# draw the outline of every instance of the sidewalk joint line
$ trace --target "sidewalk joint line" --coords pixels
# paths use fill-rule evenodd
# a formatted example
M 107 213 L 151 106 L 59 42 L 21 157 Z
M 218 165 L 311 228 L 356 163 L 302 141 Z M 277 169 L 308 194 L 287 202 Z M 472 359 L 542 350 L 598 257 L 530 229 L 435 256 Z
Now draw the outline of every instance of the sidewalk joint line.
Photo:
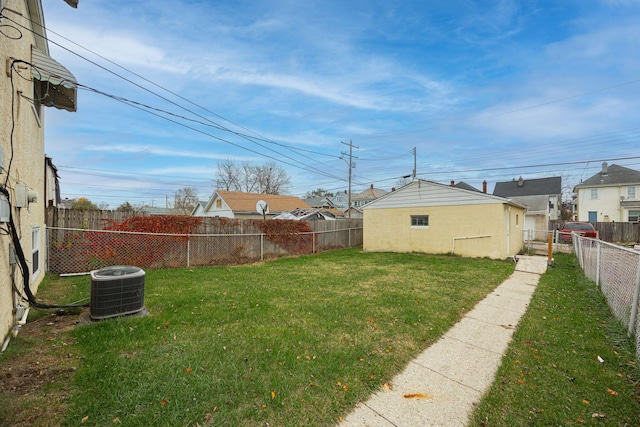
M 460 339 L 446 335 L 442 337 L 453 340 L 454 340 L 461 343 L 466 344 L 477 349 L 483 350 L 488 352 L 502 356 L 503 352 L 498 352 L 479 346 L 474 344 L 467 341 L 464 341 Z M 425 366 L 421 365 L 417 362 L 415 363 L 428 369 L 430 369 Z
M 363 402 L 363 405 L 370 409 L 372 411 L 379 416 L 388 422 L 394 427 L 400 427 L 382 414 L 377 411 L 371 407 L 365 402 Z
M 452 378 L 437 371 L 421 364 L 415 361 L 413 361 L 409 362 L 415 364 L 436 374 L 440 376 L 458 384 L 464 387 L 479 393 L 482 393 L 483 391 L 470 386 Z

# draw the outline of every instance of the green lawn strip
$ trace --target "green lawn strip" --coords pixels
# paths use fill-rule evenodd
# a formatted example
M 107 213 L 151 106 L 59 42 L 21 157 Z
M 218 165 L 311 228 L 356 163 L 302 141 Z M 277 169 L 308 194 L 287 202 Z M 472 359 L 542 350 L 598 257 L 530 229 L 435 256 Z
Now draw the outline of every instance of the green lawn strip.
M 528 311 L 523 318 L 506 353 L 491 389 L 476 409 L 472 418 L 472 426 L 575 425 L 634 426 L 640 424 L 640 376 L 632 342 L 625 334 L 625 329 L 613 317 L 602 295 L 593 282 L 586 280 L 574 255 L 556 254 L 555 263 L 541 278 Z
M 77 328 L 73 334 L 81 363 L 73 377 L 73 394 L 68 403 L 68 425 L 111 425 L 114 421 L 129 425 L 163 425 L 270 426 L 331 425 L 402 369 L 415 356 L 434 341 L 513 271 L 513 264 L 504 261 L 412 254 L 361 253 L 355 248 L 310 256 L 282 259 L 257 265 L 147 271 L 144 300 L 150 316 L 113 319 Z M 83 286 L 88 277 L 74 278 L 50 278 L 43 284 L 42 295 L 48 287 Z

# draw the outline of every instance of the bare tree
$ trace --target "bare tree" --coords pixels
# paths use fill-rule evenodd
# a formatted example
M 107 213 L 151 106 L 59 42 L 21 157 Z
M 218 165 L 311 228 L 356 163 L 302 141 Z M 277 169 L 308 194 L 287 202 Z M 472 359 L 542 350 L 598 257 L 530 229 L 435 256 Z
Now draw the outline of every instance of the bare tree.
M 412 178 L 409 176 L 404 176 L 401 178 L 397 179 L 396 183 L 395 181 L 395 186 L 396 188 L 400 188 L 412 182 Z
M 562 220 L 571 220 L 573 216 L 574 193 L 573 189 L 577 183 L 571 180 L 568 174 L 563 174 L 561 177 L 562 182 L 561 189 L 562 192 L 561 197 L 562 198 L 560 203 L 561 217 Z
M 273 162 L 268 162 L 261 166 L 255 166 L 248 162 L 244 162 L 239 166 L 230 160 L 219 162 L 217 173 L 218 189 L 230 191 L 239 191 L 251 193 L 274 194 L 285 194 L 290 184 L 290 178 L 285 170 Z
M 175 198 L 174 209 L 178 211 L 183 214 L 187 214 L 191 213 L 199 201 L 197 194 L 197 189 L 190 187 L 186 187 L 175 192 Z
M 278 166 L 273 162 L 269 162 L 256 168 L 256 180 L 258 185 L 259 193 L 268 194 L 285 194 L 290 184 L 290 178 L 284 169 Z
M 241 191 L 241 185 L 239 180 L 242 174 L 242 170 L 231 160 L 229 159 L 218 163 L 217 164 L 217 171 L 216 175 L 217 181 L 217 188 L 222 190 L 231 191 Z
M 257 183 L 258 181 L 258 171 L 257 167 L 253 165 L 249 162 L 243 162 L 242 164 L 240 181 L 242 182 L 237 191 L 241 191 L 251 193 L 260 193 L 259 187 Z

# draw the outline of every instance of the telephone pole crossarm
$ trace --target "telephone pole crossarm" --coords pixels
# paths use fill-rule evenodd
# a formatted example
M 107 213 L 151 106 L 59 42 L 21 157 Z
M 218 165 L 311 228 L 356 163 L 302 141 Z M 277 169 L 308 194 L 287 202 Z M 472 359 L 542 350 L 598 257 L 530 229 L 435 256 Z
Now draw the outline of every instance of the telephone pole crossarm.
M 348 143 L 341 141 L 342 144 L 349 146 L 349 153 L 341 152 L 341 159 L 345 160 L 343 156 L 349 157 L 348 164 L 349 168 L 348 179 L 348 183 L 349 187 L 348 192 L 348 218 L 350 218 L 351 211 L 350 210 L 351 206 L 352 180 L 352 170 L 355 166 L 353 159 L 358 157 L 352 154 L 354 148 L 359 149 L 359 147 L 353 145 L 352 141 L 350 139 Z

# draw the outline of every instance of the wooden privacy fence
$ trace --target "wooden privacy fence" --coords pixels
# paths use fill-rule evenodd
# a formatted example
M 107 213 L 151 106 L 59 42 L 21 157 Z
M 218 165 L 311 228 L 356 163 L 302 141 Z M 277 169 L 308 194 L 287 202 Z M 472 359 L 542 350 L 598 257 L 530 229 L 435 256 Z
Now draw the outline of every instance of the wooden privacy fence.
M 264 233 L 256 225 L 256 220 L 230 220 L 206 217 L 188 234 L 144 233 L 140 232 L 105 230 L 110 221 L 93 214 L 87 215 L 69 215 L 62 218 L 66 222 L 81 221 L 81 225 L 98 224 L 102 226 L 96 229 L 47 226 L 47 271 L 56 274 L 82 273 L 112 265 L 134 265 L 143 269 L 242 264 L 282 256 L 308 254 L 339 248 L 362 246 L 363 234 L 361 219 L 350 219 L 334 221 L 311 221 L 307 223 L 312 232 Z
M 598 233 L 600 240 L 613 243 L 636 243 L 640 242 L 640 223 L 626 222 L 594 222 L 592 224 Z M 550 230 L 553 230 L 562 228 L 564 221 L 550 221 Z

